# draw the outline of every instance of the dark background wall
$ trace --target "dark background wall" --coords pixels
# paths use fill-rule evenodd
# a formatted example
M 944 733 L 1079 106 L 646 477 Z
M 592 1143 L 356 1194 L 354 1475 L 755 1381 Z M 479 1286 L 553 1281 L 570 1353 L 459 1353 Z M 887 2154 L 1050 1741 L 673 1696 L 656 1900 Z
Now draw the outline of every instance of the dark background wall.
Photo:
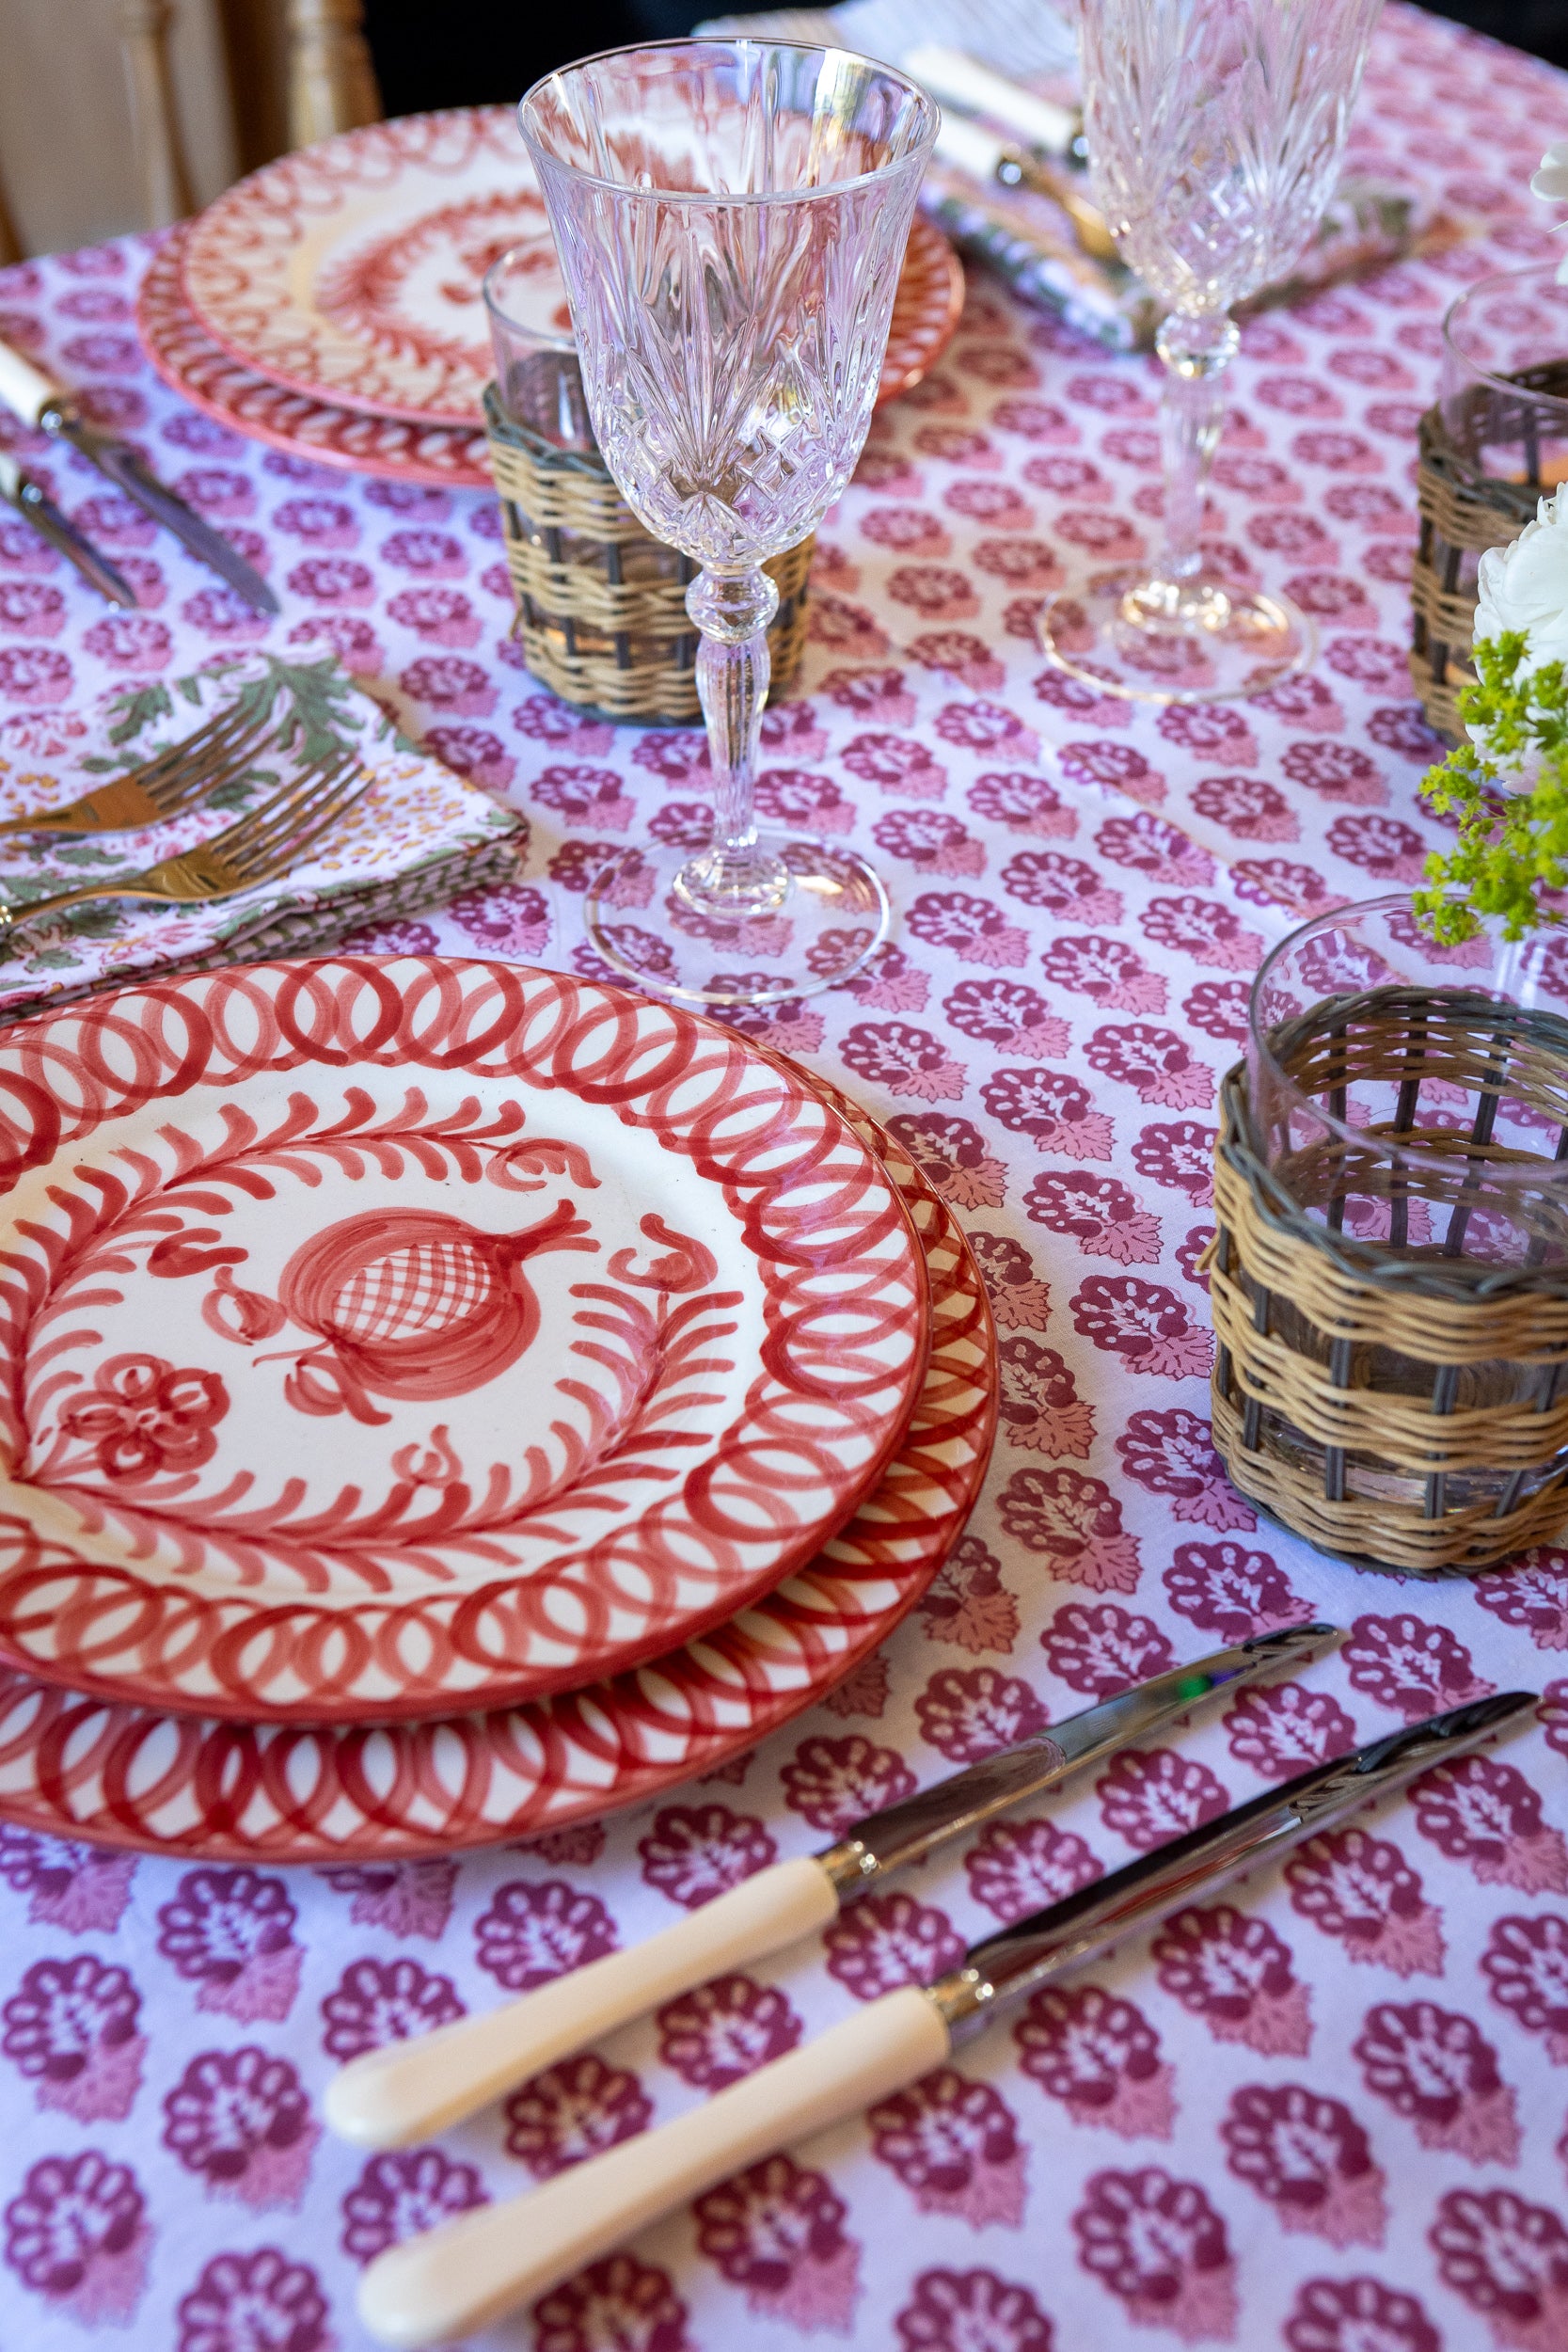
M 708 14 L 738 12 L 745 0 L 568 0 L 565 6 L 516 0 L 368 0 L 367 24 L 387 112 L 399 114 L 449 105 L 516 99 L 538 77 L 571 59 L 620 42 L 678 37 Z M 1444 0 L 1437 11 L 1568 68 L 1568 0 Z

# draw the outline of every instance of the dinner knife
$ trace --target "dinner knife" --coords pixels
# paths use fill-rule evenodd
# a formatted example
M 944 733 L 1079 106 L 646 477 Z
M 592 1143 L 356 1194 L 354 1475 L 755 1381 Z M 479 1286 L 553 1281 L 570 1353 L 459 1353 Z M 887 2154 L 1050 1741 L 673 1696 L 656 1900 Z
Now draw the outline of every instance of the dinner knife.
M 129 609 L 137 606 L 136 593 L 120 573 L 68 518 L 39 484 L 8 453 L 0 452 L 0 497 L 15 507 L 43 539 L 67 557 L 84 578 L 110 601 Z
M 0 400 L 28 425 L 71 443 L 118 488 L 178 538 L 193 555 L 217 572 L 253 609 L 274 615 L 281 610 L 276 596 L 253 566 L 198 515 L 154 476 L 133 447 L 89 425 L 68 395 L 46 373 L 8 345 L 0 342 Z
M 1311 1624 L 1267 1632 L 1164 1673 L 860 1821 L 823 1851 L 771 1865 L 635 1947 L 598 1959 L 499 2008 L 370 2052 L 351 2060 L 327 2086 L 323 2109 L 330 2128 L 357 2146 L 388 2148 L 410 2144 L 451 2124 L 561 2058 L 711 1978 L 758 1961 L 828 1923 L 845 1899 L 974 1829 L 1002 1811 L 1048 1792 L 1071 1773 L 1174 1722 L 1200 1701 L 1307 1663 L 1342 1637 L 1335 1627 Z
M 928 1987 L 908 1986 L 871 2002 L 809 2044 L 761 2068 L 674 2120 L 578 2164 L 528 2193 L 471 2211 L 379 2255 L 363 2273 L 356 2304 L 362 2324 L 378 2342 L 406 2352 L 468 2336 L 590 2264 L 641 2229 L 746 2167 L 910 2084 L 944 2063 L 954 2048 L 1055 1978 L 1182 1904 L 1272 1859 L 1404 1785 L 1435 1763 L 1452 1761 L 1533 1711 L 1537 1694 L 1518 1691 L 1481 1700 L 1401 1730 L 1268 1791 L 972 1947 L 959 1965 Z

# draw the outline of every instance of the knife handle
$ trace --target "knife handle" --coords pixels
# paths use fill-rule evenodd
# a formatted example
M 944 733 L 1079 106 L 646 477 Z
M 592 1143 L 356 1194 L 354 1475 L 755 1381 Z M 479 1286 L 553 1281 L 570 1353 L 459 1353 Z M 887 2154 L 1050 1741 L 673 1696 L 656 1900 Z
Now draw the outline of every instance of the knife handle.
M 827 1923 L 837 1912 L 838 1895 L 816 1858 L 802 1856 L 766 1868 L 639 1945 L 594 1961 L 499 2009 L 365 2054 L 347 2064 L 327 2086 L 323 2108 L 330 2129 L 357 2146 L 381 2149 L 406 2145 L 444 2129 L 563 2057 L 719 1974 L 765 1957 Z
M 763 2067 L 694 2109 L 568 2169 L 532 2191 L 467 2214 L 379 2255 L 363 2274 L 357 2296 L 358 2318 L 378 2343 L 407 2352 L 467 2337 L 570 2276 L 650 2223 L 754 2161 L 848 2116 L 934 2070 L 950 2055 L 949 2030 L 935 2002 L 920 1988 L 907 1986 L 872 2003 L 796 2052 Z
M 53 380 L 9 345 L 0 342 L 0 400 L 28 425 L 36 425 L 45 410 L 60 399 L 60 389 Z

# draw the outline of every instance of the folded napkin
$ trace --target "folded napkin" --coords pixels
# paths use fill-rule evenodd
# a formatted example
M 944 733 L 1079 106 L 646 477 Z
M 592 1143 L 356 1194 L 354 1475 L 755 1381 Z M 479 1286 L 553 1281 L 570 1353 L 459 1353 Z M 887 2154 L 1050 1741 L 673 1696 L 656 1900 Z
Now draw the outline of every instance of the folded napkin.
M 527 825 L 404 739 L 386 712 L 350 680 L 334 658 L 295 663 L 258 651 L 178 679 L 114 689 L 87 714 L 39 712 L 9 720 L 0 733 L 0 818 L 61 804 L 194 733 L 218 710 L 240 700 L 272 723 L 251 784 L 156 830 L 78 839 L 24 835 L 0 838 L 0 894 L 17 906 L 64 888 L 134 873 L 219 833 L 277 787 L 338 747 L 351 747 L 375 781 L 293 873 L 233 898 L 180 908 L 110 899 L 47 917 L 16 933 L 10 957 L 0 963 L 0 1022 L 114 984 L 325 948 L 357 929 L 420 912 L 458 893 L 511 880 L 527 843 Z
M 922 191 L 922 208 L 963 251 L 988 262 L 1022 296 L 1060 311 L 1071 325 L 1112 349 L 1151 348 L 1164 308 L 1134 274 L 1114 262 L 1098 262 L 1076 250 L 1070 221 L 1048 198 L 1023 189 L 985 186 L 939 162 L 929 167 Z M 1357 174 L 1345 177 L 1326 207 L 1313 241 L 1290 277 L 1236 307 L 1237 316 L 1307 298 L 1329 286 L 1367 275 L 1418 251 L 1434 250 L 1453 241 L 1461 231 L 1412 189 Z

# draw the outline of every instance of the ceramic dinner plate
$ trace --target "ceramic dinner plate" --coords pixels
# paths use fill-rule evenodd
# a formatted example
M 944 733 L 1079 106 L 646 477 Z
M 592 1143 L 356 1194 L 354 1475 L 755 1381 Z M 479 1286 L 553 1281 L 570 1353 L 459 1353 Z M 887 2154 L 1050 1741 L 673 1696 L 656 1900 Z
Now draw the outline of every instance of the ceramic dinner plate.
M 181 276 L 182 231 L 176 230 L 161 245 L 143 277 L 136 295 L 136 322 L 143 344 L 162 380 L 197 408 L 243 436 L 327 467 L 430 487 L 492 487 L 485 434 L 480 425 L 451 426 L 369 414 L 331 404 L 272 381 L 233 358 L 199 325 L 185 297 Z
M 46 1014 L 0 1037 L 0 1661 L 110 1699 L 249 1720 L 386 1720 L 508 1703 L 586 1683 L 667 1649 L 749 1605 L 810 1559 L 881 1473 L 917 1396 L 929 1338 L 925 1256 L 876 1155 L 807 1083 L 730 1033 L 668 1007 L 553 972 L 435 957 L 277 962 L 147 984 Z
M 996 1425 L 995 1341 L 980 1272 L 952 1215 L 890 1141 L 831 1089 L 821 1088 L 882 1156 L 921 1236 L 930 1274 L 932 1346 L 915 1411 L 879 1485 L 809 1566 L 730 1623 L 652 1663 L 562 1697 L 438 1724 L 331 1728 L 208 1724 L 99 1703 L 15 1674 L 0 1674 L 0 1819 L 61 1836 L 167 1853 L 271 1862 L 389 1863 L 557 1828 L 627 1805 L 722 1763 L 820 1698 L 887 1636 L 923 1594 L 964 1526 L 985 1473 Z
M 184 295 L 197 326 L 245 370 L 326 405 L 428 424 L 474 428 L 493 366 L 481 287 L 485 269 L 509 246 L 522 245 L 532 254 L 529 321 L 552 333 L 570 333 L 570 316 L 543 204 L 510 107 L 483 107 L 404 118 L 345 134 L 269 165 L 222 196 L 183 232 L 178 253 Z M 911 236 L 879 397 L 887 400 L 920 379 L 953 332 L 963 300 L 962 264 L 939 230 L 918 219 Z M 175 338 L 165 301 L 156 337 L 182 378 L 193 373 L 221 400 L 243 400 L 249 414 L 266 422 L 282 413 L 200 358 L 185 328 Z M 341 440 L 341 428 L 309 419 L 329 448 Z

